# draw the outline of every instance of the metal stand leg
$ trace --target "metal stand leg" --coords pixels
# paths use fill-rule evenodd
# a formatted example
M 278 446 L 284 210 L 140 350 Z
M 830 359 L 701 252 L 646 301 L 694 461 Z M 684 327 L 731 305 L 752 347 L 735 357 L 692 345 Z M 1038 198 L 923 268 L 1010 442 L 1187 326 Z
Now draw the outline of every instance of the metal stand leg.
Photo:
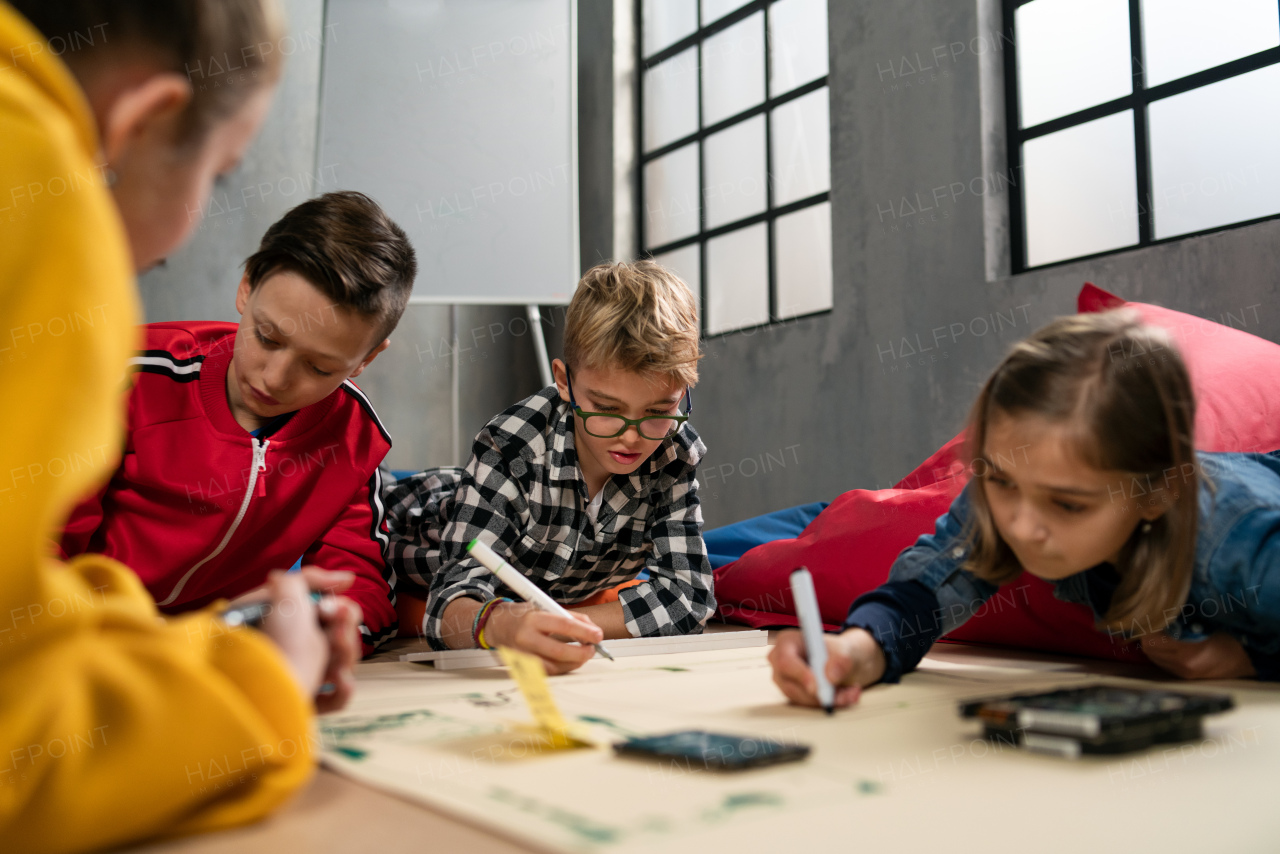
M 534 345 L 538 361 L 543 388 L 553 385 L 554 381 L 539 309 L 538 305 L 530 304 L 526 308 Z
M 451 432 L 452 452 L 451 457 L 455 465 L 463 465 L 464 461 L 461 456 L 460 384 L 460 325 L 459 308 L 458 304 L 452 304 L 450 315 L 450 335 L 452 346 L 451 392 Z

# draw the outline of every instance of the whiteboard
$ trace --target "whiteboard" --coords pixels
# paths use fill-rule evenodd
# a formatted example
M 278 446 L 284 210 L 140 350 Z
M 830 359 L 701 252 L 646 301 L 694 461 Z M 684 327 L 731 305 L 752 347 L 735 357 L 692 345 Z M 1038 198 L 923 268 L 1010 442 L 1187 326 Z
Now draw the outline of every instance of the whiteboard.
M 579 272 L 577 183 L 576 0 L 327 0 L 317 168 L 330 169 L 339 187 L 361 191 L 374 198 L 409 235 L 420 265 L 412 301 L 439 303 L 564 304 L 572 294 Z

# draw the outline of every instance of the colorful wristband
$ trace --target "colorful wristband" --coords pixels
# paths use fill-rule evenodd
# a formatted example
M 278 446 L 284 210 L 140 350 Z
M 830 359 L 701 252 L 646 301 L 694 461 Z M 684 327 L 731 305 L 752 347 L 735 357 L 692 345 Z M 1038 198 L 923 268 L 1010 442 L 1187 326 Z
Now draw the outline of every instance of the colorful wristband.
M 483 631 L 494 608 L 497 604 L 513 601 L 503 596 L 486 601 L 477 613 L 473 626 L 473 641 L 478 648 L 485 649 L 492 649 L 484 642 Z

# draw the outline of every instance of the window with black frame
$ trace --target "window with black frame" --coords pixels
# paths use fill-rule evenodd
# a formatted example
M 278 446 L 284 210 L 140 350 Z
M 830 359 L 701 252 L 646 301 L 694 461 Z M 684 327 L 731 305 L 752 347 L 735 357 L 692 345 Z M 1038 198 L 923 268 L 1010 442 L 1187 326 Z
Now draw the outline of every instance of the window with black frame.
M 1280 211 L 1280 4 L 1277 0 L 1004 0 L 1005 62 L 1010 173 L 1017 191 L 1010 194 L 1014 271 L 1143 246 L 1275 217 Z
M 715 335 L 832 309 L 832 291 L 827 23 L 826 0 L 637 0 L 639 65 L 638 132 L 641 171 L 638 226 L 642 251 L 682 276 L 700 300 L 704 335 Z

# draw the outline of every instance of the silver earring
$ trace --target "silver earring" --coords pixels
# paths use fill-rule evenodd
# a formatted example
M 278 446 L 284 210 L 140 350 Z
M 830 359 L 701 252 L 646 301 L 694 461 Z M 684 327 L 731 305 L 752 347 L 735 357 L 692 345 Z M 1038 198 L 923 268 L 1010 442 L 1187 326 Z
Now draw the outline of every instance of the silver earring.
M 1141 526 L 1141 533 L 1146 534 L 1150 533 L 1153 524 L 1149 521 L 1144 521 Z

